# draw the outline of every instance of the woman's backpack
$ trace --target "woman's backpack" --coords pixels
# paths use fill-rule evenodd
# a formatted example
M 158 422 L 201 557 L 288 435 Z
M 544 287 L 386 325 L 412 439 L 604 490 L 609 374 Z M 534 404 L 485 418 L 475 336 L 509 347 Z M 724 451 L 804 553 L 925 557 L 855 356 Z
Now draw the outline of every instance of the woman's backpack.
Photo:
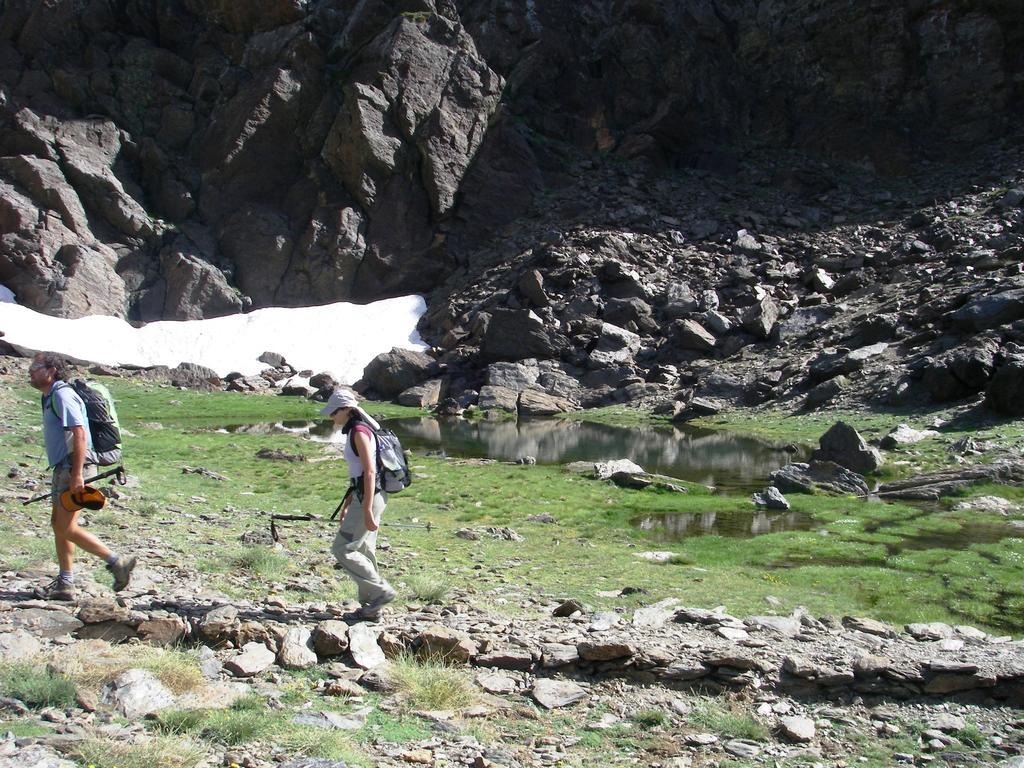
M 404 451 L 396 434 L 391 429 L 379 429 L 375 434 L 377 441 L 377 462 L 378 476 L 381 489 L 390 494 L 399 492 L 411 485 L 412 477 Z
M 353 427 L 362 427 L 372 433 L 376 439 L 376 483 L 378 488 L 389 494 L 400 492 L 411 485 L 412 477 L 405 452 L 398 437 L 392 430 L 384 428 L 374 429 L 365 421 L 361 419 Z

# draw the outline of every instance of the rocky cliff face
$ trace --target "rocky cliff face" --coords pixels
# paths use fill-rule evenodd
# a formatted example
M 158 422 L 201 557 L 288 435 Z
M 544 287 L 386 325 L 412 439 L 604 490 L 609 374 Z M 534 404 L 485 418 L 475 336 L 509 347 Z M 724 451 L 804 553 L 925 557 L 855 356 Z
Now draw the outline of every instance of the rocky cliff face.
M 0 7 L 0 280 L 32 308 L 63 316 L 104 313 L 142 320 L 210 317 L 267 305 L 298 305 L 426 291 L 444 283 L 456 268 L 500 261 L 501 253 L 485 253 L 495 233 L 515 228 L 576 172 L 575 152 L 644 160 L 652 168 L 691 167 L 730 174 L 751 151 L 796 148 L 866 163 L 885 173 L 906 171 L 919 149 L 933 152 L 1003 134 L 1024 94 L 1024 0 L 964 3 L 827 0 L 661 0 L 267 0 L 242 4 L 218 0 L 7 0 Z

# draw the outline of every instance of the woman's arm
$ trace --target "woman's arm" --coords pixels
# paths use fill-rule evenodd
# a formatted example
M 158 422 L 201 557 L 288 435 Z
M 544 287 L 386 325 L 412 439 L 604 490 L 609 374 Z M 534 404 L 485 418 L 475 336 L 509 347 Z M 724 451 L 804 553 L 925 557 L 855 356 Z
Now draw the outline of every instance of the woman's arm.
M 371 448 L 371 440 L 363 431 L 354 429 L 352 435 L 355 451 L 360 458 L 363 466 L 363 489 L 362 498 L 364 521 L 365 526 L 368 531 L 376 531 L 378 526 L 372 515 L 373 504 L 376 487 L 376 458 Z

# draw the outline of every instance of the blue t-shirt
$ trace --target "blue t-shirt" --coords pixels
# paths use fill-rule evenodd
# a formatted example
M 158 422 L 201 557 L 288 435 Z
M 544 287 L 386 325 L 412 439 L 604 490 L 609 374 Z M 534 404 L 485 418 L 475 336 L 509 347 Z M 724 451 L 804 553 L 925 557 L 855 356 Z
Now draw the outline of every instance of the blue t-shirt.
M 67 428 L 81 426 L 85 429 L 87 455 L 86 464 L 92 452 L 92 444 L 85 405 L 73 387 L 62 381 L 58 381 L 53 384 L 49 394 L 42 396 L 43 428 L 48 465 L 54 467 L 61 463 L 70 456 L 74 438 Z

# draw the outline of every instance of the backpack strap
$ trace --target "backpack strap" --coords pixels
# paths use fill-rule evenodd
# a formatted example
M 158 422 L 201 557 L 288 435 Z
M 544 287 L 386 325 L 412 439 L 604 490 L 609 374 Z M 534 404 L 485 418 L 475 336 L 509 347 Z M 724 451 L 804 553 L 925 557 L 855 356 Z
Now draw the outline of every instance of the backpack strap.
M 61 417 L 57 410 L 54 400 L 54 392 L 58 389 L 58 385 L 62 385 L 66 387 L 72 386 L 65 381 L 61 380 L 55 380 L 49 393 L 45 397 L 49 399 L 50 406 L 56 418 L 61 422 Z
M 351 425 L 351 431 L 359 431 L 374 439 L 375 451 L 375 491 L 381 490 L 382 484 L 382 463 L 380 455 L 380 442 L 376 431 L 368 424 L 360 419 Z M 353 488 L 358 494 L 362 493 L 363 474 L 357 478 L 353 478 Z M 365 458 L 359 455 L 358 447 L 353 442 L 353 449 L 362 462 L 365 471 Z

